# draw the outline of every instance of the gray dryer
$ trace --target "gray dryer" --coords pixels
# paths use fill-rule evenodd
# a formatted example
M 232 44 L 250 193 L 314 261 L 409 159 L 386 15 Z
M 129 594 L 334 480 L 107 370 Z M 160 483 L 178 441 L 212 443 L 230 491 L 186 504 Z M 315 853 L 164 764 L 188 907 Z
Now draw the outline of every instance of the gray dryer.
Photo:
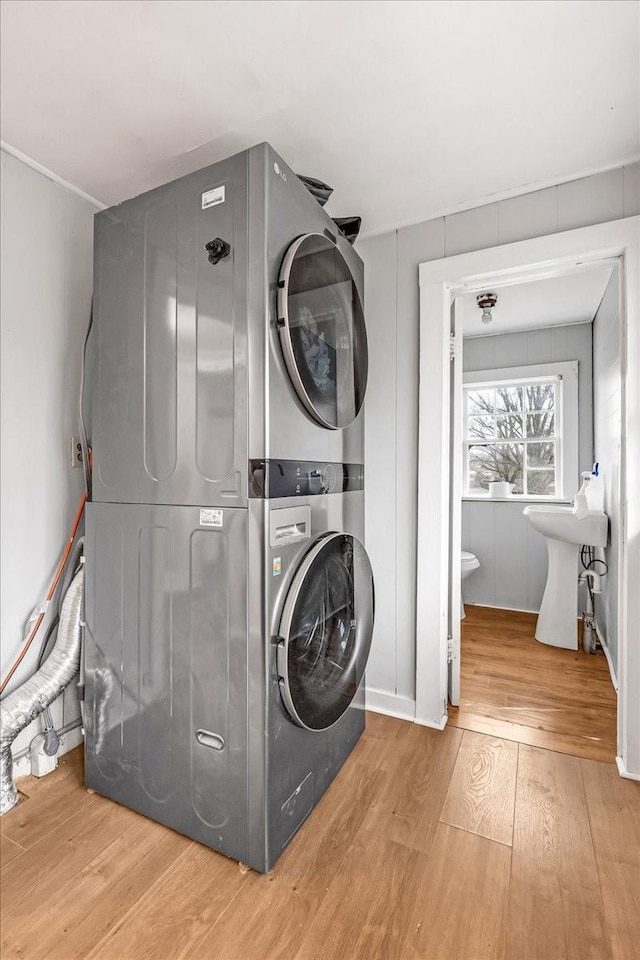
M 94 464 L 93 497 L 98 501 L 190 504 L 204 506 L 246 506 L 249 495 L 247 461 L 269 459 L 363 463 L 363 404 L 368 370 L 362 260 L 297 177 L 266 143 L 238 155 L 97 214 L 95 219 L 94 352 L 91 397 Z

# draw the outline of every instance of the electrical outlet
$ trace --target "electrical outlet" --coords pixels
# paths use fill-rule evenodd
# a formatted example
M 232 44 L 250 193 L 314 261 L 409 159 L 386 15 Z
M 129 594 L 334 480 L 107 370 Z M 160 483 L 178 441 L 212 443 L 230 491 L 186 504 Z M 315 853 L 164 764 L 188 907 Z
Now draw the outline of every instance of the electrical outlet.
M 79 437 L 71 437 L 71 466 L 74 468 L 81 468 L 83 464 L 82 445 Z
M 45 736 L 43 732 L 34 737 L 30 745 L 30 750 L 31 770 L 32 776 L 39 777 L 43 777 L 57 768 L 58 764 L 58 757 L 55 755 L 51 756 L 46 753 L 44 749 L 44 744 Z

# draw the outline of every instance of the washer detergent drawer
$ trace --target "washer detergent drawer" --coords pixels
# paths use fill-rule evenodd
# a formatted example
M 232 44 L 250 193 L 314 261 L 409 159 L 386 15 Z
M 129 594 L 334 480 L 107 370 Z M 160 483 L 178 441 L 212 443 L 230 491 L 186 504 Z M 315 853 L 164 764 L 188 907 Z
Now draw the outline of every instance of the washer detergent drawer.
M 86 780 L 89 787 L 237 859 L 248 859 L 247 671 L 246 634 L 246 510 L 222 510 L 222 527 L 200 526 L 199 508 L 90 503 L 87 508 L 86 642 Z
M 271 547 L 285 546 L 294 543 L 310 539 L 311 535 L 311 511 L 308 505 L 298 507 L 278 508 L 271 511 L 269 517 L 269 531 L 270 537 L 269 542 Z

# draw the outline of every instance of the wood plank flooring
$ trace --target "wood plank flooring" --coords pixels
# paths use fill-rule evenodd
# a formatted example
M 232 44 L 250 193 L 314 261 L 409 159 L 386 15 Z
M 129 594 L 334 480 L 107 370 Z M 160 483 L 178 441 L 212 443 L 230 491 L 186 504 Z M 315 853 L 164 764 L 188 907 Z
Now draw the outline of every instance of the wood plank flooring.
M 603 894 L 599 887 L 597 866 L 590 830 L 579 759 L 521 744 L 519 753 L 510 896 L 510 915 L 518 920 L 510 926 L 507 956 L 530 960 L 561 955 L 576 960 L 607 960 L 611 955 L 610 942 L 605 928 Z
M 442 821 L 486 838 L 510 845 L 512 841 L 518 748 L 516 743 L 467 731 L 464 736 L 441 816 Z
M 613 957 L 617 960 L 637 960 L 640 941 L 640 805 L 638 801 L 638 784 L 620 778 L 611 782 L 608 776 L 608 766 L 594 762 L 581 764 L 591 831 L 604 903 L 605 918 L 608 928 L 615 932 L 611 940 Z
M 449 724 L 481 733 L 589 759 L 615 761 L 617 740 L 617 698 L 604 654 L 600 650 L 596 655 L 550 647 L 535 640 L 536 615 L 467 604 L 462 628 L 460 708 L 449 708 Z
M 367 714 L 367 730 L 346 765 L 271 873 L 263 876 L 83 788 L 81 750 L 66 755 L 57 771 L 40 781 L 28 777 L 19 784 L 26 798 L 0 821 L 2 840 L 0 957 L 9 960 L 323 960 L 637 960 L 640 929 L 640 784 L 618 778 L 617 767 L 449 726 L 441 732 L 380 715 Z

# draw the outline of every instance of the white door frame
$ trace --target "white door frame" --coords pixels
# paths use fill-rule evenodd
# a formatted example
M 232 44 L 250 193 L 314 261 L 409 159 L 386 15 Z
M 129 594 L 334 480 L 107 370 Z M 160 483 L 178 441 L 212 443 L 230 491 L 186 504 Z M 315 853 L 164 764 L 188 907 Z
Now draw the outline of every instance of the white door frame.
M 418 460 L 418 526 L 416 638 L 416 722 L 442 729 L 447 721 L 447 623 L 449 580 L 449 486 L 450 386 L 449 333 L 452 296 L 457 290 L 520 282 L 525 277 L 551 275 L 574 264 L 620 257 L 623 317 L 622 396 L 622 422 L 623 446 L 621 461 L 621 556 L 619 598 L 618 674 L 618 767 L 622 775 L 640 779 L 640 535 L 640 307 L 640 216 L 623 219 L 420 264 L 420 378 Z
M 463 297 L 455 295 L 452 299 L 451 321 L 450 378 L 450 421 L 449 520 L 449 585 L 448 640 L 447 658 L 448 662 L 448 700 L 452 706 L 460 706 L 461 628 L 461 549 L 451 549 L 451 544 L 462 543 L 462 479 L 463 421 L 461 405 L 463 396 L 462 357 L 463 325 Z

